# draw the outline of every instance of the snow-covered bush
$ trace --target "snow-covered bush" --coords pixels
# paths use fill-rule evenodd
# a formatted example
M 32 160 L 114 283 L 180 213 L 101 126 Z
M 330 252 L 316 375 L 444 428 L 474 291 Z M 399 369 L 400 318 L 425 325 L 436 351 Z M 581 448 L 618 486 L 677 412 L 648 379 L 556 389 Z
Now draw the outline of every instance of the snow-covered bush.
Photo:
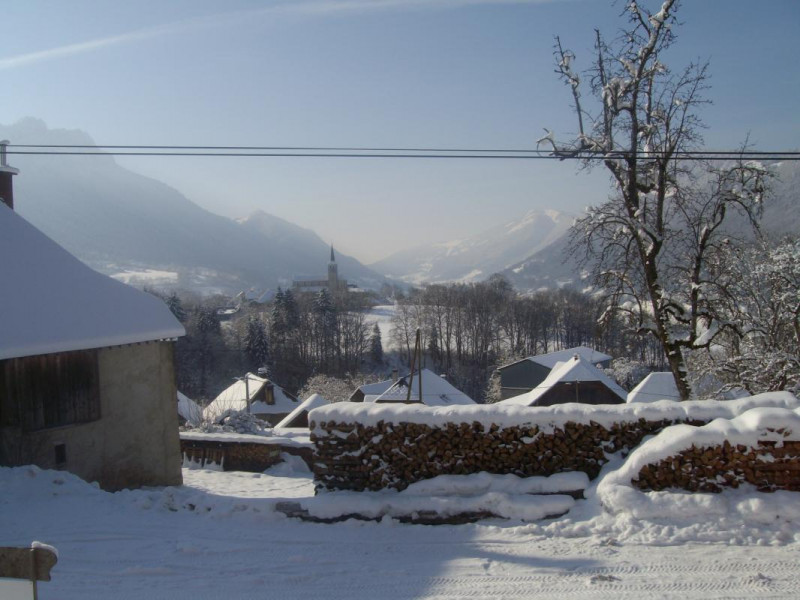
M 650 373 L 651 369 L 642 362 L 625 358 L 617 358 L 612 361 L 609 367 L 605 372 L 609 375 L 621 386 L 627 390 L 633 389 L 637 385 Z
M 209 433 L 221 432 L 247 434 L 260 435 L 271 435 L 271 426 L 266 422 L 251 414 L 241 411 L 236 411 L 228 409 L 221 416 L 213 420 L 205 420 L 195 427 L 194 430 Z

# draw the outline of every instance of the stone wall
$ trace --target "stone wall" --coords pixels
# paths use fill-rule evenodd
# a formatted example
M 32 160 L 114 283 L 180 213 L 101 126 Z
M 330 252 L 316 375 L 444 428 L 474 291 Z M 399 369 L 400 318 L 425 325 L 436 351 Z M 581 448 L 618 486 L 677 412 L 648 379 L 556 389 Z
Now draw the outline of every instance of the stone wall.
M 728 487 L 736 488 L 743 483 L 753 484 L 759 491 L 771 492 L 777 490 L 800 491 L 800 442 L 796 441 L 761 441 L 754 447 L 739 444 L 735 445 L 725 441 L 721 445 L 698 448 L 692 447 L 666 459 L 642 467 L 637 477 L 630 482 L 633 486 L 644 491 L 658 491 L 670 488 L 675 488 L 693 491 L 717 493 Z
M 597 423 L 566 422 L 560 427 L 542 429 L 539 425 L 505 426 L 491 425 L 487 427 L 480 422 L 466 423 L 453 423 L 437 426 L 414 423 L 381 423 L 365 425 L 359 423 L 329 422 L 312 423 L 312 440 L 315 444 L 313 470 L 317 486 L 332 490 L 377 490 L 385 488 L 403 489 L 412 483 L 444 474 L 469 474 L 483 471 L 498 474 L 514 474 L 522 477 L 545 476 L 567 471 L 582 471 L 594 479 L 608 459 L 606 454 L 635 448 L 645 436 L 651 435 L 676 422 L 672 420 L 650 421 L 640 419 L 615 423 L 607 427 Z M 701 420 L 690 424 L 704 424 Z

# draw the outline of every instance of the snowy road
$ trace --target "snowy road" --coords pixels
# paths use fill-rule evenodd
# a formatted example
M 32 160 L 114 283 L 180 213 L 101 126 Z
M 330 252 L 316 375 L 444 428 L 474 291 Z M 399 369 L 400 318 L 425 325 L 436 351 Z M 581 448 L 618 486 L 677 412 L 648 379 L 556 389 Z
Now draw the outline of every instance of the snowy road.
M 378 523 L 350 521 L 332 525 L 305 523 L 285 518 L 272 510 L 276 500 L 306 497 L 313 491 L 308 476 L 280 466 L 264 475 L 185 470 L 185 487 L 107 494 L 66 474 L 28 469 L 0 469 L 0 545 L 27 544 L 34 539 L 55 545 L 61 553 L 51 583 L 40 584 L 41 599 L 132 598 L 208 599 L 215 598 L 337 599 L 474 598 L 793 598 L 800 597 L 799 544 L 791 540 L 761 546 L 723 542 L 655 546 L 652 541 L 675 539 L 674 530 L 648 531 L 650 543 L 639 543 L 636 536 L 618 528 L 620 542 L 594 521 L 579 515 L 559 531 L 557 522 L 534 524 L 489 521 L 474 525 L 436 526 L 403 525 L 390 520 Z

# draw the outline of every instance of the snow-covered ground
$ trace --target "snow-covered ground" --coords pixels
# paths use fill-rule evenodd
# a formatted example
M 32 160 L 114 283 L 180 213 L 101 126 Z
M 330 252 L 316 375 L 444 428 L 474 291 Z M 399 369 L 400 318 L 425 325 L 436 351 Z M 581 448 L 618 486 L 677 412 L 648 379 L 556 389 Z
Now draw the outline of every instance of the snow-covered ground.
M 313 497 L 313 482 L 303 464 L 292 458 L 261 475 L 185 468 L 183 487 L 107 493 L 67 473 L 41 470 L 34 467 L 0 468 L 0 545 L 27 545 L 35 540 L 53 545 L 60 551 L 52 582 L 39 584 L 41 599 L 138 598 L 200 599 L 211 598 L 348 598 L 637 598 L 648 597 L 715 598 L 750 597 L 795 598 L 800 596 L 800 525 L 780 510 L 781 505 L 798 504 L 797 495 L 787 492 L 765 495 L 743 488 L 715 496 L 694 494 L 691 509 L 683 519 L 678 516 L 635 518 L 625 509 L 626 495 L 619 495 L 619 513 L 605 511 L 593 485 L 567 516 L 530 524 L 514 518 L 454 526 L 405 525 L 386 517 L 381 522 L 348 521 L 331 525 L 307 523 L 287 518 L 273 509 L 278 501 L 301 501 Z M 688 494 L 660 492 L 654 498 L 665 504 L 687 502 Z M 486 476 L 473 476 L 456 491 L 490 485 Z M 316 502 L 342 503 L 347 495 L 318 495 Z M 456 489 L 446 481 L 420 491 L 435 493 Z M 504 491 L 528 491 L 503 483 Z M 620 463 L 607 464 L 605 472 L 612 473 Z M 750 517 L 759 514 L 770 517 L 770 522 Z M 730 508 L 749 505 L 749 513 Z

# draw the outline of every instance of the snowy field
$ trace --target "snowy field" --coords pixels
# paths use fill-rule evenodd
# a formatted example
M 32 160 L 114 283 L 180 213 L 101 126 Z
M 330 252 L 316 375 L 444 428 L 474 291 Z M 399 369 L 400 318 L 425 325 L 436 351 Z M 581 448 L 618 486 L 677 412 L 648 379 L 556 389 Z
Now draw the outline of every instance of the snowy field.
M 392 341 L 390 336 L 392 325 L 391 321 L 396 313 L 396 305 L 379 305 L 371 308 L 366 315 L 366 322 L 370 330 L 376 322 L 380 331 L 382 344 L 384 351 L 396 349 Z
M 39 584 L 40 599 L 137 598 L 202 599 L 208 598 L 345 599 L 458 598 L 753 598 L 800 598 L 800 528 L 794 514 L 788 519 L 780 507 L 800 504 L 793 493 L 759 494 L 745 488 L 717 495 L 665 493 L 639 494 L 642 499 L 674 508 L 670 517 L 637 519 L 625 510 L 612 514 L 602 509 L 595 488 L 564 517 L 530 524 L 513 519 L 454 526 L 404 525 L 386 517 L 380 522 L 348 521 L 331 525 L 307 523 L 287 518 L 273 509 L 278 501 L 311 498 L 314 484 L 303 464 L 292 460 L 261 474 L 184 469 L 184 487 L 106 493 L 67 473 L 41 470 L 34 467 L 0 468 L 0 545 L 27 545 L 36 540 L 54 545 L 61 553 L 50 583 Z M 333 503 L 346 501 L 347 495 L 324 494 Z M 679 517 L 683 505 L 688 510 L 685 520 Z

